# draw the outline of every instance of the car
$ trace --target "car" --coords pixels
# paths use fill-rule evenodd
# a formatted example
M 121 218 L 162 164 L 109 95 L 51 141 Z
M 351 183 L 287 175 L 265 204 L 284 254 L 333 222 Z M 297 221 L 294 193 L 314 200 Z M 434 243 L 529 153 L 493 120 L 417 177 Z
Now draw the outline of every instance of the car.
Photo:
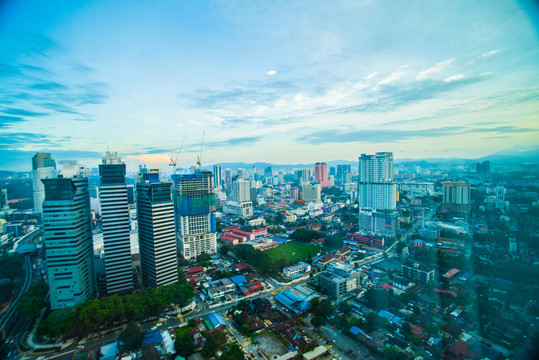
M 84 346 L 80 345 L 76 347 L 78 348 L 76 349 L 84 349 Z

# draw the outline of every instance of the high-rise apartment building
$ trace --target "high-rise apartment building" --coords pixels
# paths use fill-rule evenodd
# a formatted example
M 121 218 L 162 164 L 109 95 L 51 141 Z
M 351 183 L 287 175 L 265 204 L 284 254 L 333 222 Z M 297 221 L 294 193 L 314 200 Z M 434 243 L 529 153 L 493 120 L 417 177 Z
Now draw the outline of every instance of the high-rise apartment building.
M 326 163 L 324 162 L 319 162 L 315 164 L 315 170 L 314 177 L 315 175 L 315 180 L 319 182 L 322 188 L 322 189 L 331 187 L 330 186 L 330 185 L 328 174 L 328 168 Z
M 106 290 L 108 295 L 115 294 L 124 294 L 131 293 L 134 289 L 134 285 L 130 238 L 130 226 L 128 202 L 126 180 L 125 182 L 126 166 L 118 156 L 116 152 L 108 152 L 99 166 L 99 172 L 101 177 L 99 194 L 101 211 L 103 233 L 104 255 L 106 278 Z
M 235 180 L 232 185 L 232 200 L 236 202 L 241 202 L 250 201 L 250 182 L 246 180 L 241 179 Z
M 301 198 L 307 202 L 317 202 L 321 201 L 321 188 L 320 184 L 316 183 L 310 184 L 312 183 L 304 183 L 302 187 L 301 196 Z
M 290 190 L 290 197 L 293 201 L 297 201 L 299 198 L 299 189 L 296 187 L 291 187 Z
M 215 164 L 213 168 L 214 180 L 215 187 L 221 187 L 223 186 L 222 181 L 222 172 L 221 165 L 219 164 Z
M 470 183 L 462 182 L 443 182 L 443 207 L 447 209 L 454 210 L 460 212 L 464 212 L 469 211 L 470 207 L 471 191 L 471 187 Z
M 56 161 L 52 158 L 50 153 L 36 153 L 32 159 L 32 171 L 34 198 L 34 209 L 42 213 L 42 205 L 45 196 L 44 191 L 44 186 L 41 180 L 49 178 L 56 178 Z
M 377 235 L 395 236 L 397 232 L 398 220 L 398 215 L 396 209 L 396 183 L 393 179 L 393 154 L 388 152 L 380 152 L 373 155 L 362 154 L 359 160 L 358 201 L 359 205 L 359 228 L 370 232 Z
M 238 180 L 239 179 L 243 179 L 245 175 L 245 172 L 243 168 L 238 168 L 236 172 Z
M 72 307 L 79 303 L 85 302 L 95 296 L 96 292 L 93 245 L 91 223 L 90 204 L 87 178 L 76 176 L 72 178 L 51 178 L 42 180 L 44 186 L 43 217 L 48 280 L 51 309 L 55 310 L 67 307 Z
M 476 163 L 476 173 L 481 174 L 489 174 L 490 172 L 490 161 L 486 160 L 486 161 Z
M 161 182 L 150 174 L 143 174 L 136 186 L 137 194 L 137 210 L 140 253 L 143 287 L 157 287 L 178 282 L 177 259 L 177 250 L 174 219 L 174 206 L 171 195 L 171 182 Z
M 215 216 L 216 204 L 213 182 L 213 174 L 208 171 L 198 171 L 193 174 L 180 175 L 175 177 L 174 182 L 174 203 L 176 222 L 176 230 L 177 244 L 180 252 L 185 259 L 192 259 L 203 253 L 215 253 L 217 245 L 216 240 L 216 220 Z
M 302 180 L 301 184 L 305 183 L 309 183 L 311 182 L 312 174 L 312 170 L 311 168 L 307 168 L 302 170 Z

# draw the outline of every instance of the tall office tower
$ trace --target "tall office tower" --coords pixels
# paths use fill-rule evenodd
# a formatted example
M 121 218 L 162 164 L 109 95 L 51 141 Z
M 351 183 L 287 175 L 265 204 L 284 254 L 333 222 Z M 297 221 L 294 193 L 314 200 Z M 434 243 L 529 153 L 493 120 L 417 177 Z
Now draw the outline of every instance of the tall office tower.
M 245 174 L 244 169 L 240 168 L 238 168 L 237 171 L 237 175 L 238 179 L 243 179 Z
M 398 216 L 396 209 L 396 184 L 393 178 L 393 154 L 388 152 L 380 152 L 373 155 L 362 154 L 359 160 L 359 175 L 358 192 L 359 214 L 359 228 L 370 232 L 379 235 L 395 236 L 397 232 Z
M 117 152 L 107 152 L 98 168 L 101 177 L 99 194 L 101 210 L 103 235 L 105 269 L 106 275 L 106 290 L 108 295 L 131 293 L 134 289 L 134 285 L 130 239 L 130 226 L 127 189 L 125 178 L 126 166 L 117 155 Z
M 349 164 L 340 164 L 342 165 L 337 165 L 337 168 L 336 179 L 342 183 L 343 184 L 347 183 L 346 175 L 344 174 L 350 174 L 351 172 L 351 165 Z
M 231 184 L 232 184 L 233 174 L 231 169 L 227 168 L 224 172 L 224 182 L 227 186 L 228 189 Z
M 336 174 L 336 168 L 334 167 L 330 167 L 329 170 L 329 175 L 331 175 L 335 176 Z
M 497 186 L 496 189 L 496 208 L 502 210 L 502 212 L 505 208 L 505 200 L 506 188 L 501 186 Z
M 34 198 L 34 209 L 42 213 L 42 203 L 45 197 L 44 192 L 44 186 L 41 180 L 49 178 L 56 178 L 56 161 L 52 158 L 50 153 L 36 153 L 32 159 L 32 171 Z
M 260 169 L 257 167 L 253 167 L 253 180 L 258 181 L 261 179 L 260 173 Z
M 489 174 L 490 172 L 490 161 L 486 160 L 486 161 L 476 163 L 476 173 L 481 174 Z
M 176 221 L 176 233 L 177 243 L 179 250 L 185 259 L 192 259 L 203 253 L 215 253 L 217 245 L 216 240 L 216 220 L 215 216 L 216 204 L 213 182 L 213 174 L 208 171 L 198 171 L 193 174 L 183 175 L 177 176 L 174 181 L 174 202 Z
M 222 181 L 222 172 L 221 165 L 219 164 L 215 164 L 213 168 L 214 180 L 215 187 L 221 187 L 223 186 Z
M 315 164 L 315 180 L 319 182 L 321 186 L 322 189 L 330 187 L 329 183 L 328 170 L 327 164 L 324 162 L 319 162 Z
M 271 166 L 267 166 L 264 172 L 265 183 L 271 185 L 273 182 L 273 172 Z
M 232 200 L 237 202 L 241 202 L 250 201 L 250 182 L 247 180 L 239 179 L 235 181 L 234 181 L 232 185 Z
M 305 183 L 309 183 L 311 182 L 312 174 L 312 169 L 308 168 L 302 170 L 302 184 Z
M 43 220 L 45 236 L 45 244 L 51 309 L 55 310 L 67 307 L 72 307 L 79 303 L 85 302 L 95 296 L 96 292 L 93 245 L 91 223 L 90 204 L 87 178 L 76 176 L 72 178 L 55 178 L 43 179 L 45 198 L 43 202 Z
M 178 282 L 177 259 L 177 250 L 174 219 L 174 206 L 171 195 L 171 182 L 159 182 L 159 178 L 152 177 L 151 173 L 143 174 L 136 185 L 137 195 L 137 210 L 140 253 L 143 287 L 157 287 Z
M 303 175 L 302 170 L 294 169 L 294 183 L 298 185 L 301 185 L 302 183 L 302 177 Z
M 469 211 L 470 207 L 471 189 L 470 183 L 462 182 L 443 182 L 443 207 L 447 209 L 454 210 L 460 212 L 465 212 Z

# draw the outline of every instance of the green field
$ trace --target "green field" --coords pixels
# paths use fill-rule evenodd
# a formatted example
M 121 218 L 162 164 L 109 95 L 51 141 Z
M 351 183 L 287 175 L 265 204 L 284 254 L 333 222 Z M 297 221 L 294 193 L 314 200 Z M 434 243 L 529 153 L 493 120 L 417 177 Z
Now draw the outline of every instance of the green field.
M 327 252 L 325 249 L 315 245 L 307 244 L 296 242 L 290 242 L 264 252 L 271 258 L 276 260 L 283 259 L 286 261 L 287 265 L 295 263 L 299 261 L 305 261 L 306 258 L 310 256 L 312 258 L 316 257 L 318 253 L 323 254 Z

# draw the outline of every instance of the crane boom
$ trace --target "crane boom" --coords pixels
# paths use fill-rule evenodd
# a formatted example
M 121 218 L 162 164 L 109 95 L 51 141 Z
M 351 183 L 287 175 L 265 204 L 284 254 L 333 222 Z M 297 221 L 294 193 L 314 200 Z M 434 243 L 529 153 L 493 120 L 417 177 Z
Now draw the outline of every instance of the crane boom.
M 173 173 L 175 173 L 178 160 L 180 155 L 185 141 L 186 135 L 185 133 L 181 144 L 181 145 L 179 149 L 175 155 L 174 158 L 170 158 L 170 161 L 169 166 L 173 166 Z
M 202 137 L 200 153 L 198 157 L 197 158 L 197 163 L 199 167 L 199 171 L 201 169 L 201 165 L 202 155 L 203 150 L 204 138 L 205 132 L 203 132 Z

